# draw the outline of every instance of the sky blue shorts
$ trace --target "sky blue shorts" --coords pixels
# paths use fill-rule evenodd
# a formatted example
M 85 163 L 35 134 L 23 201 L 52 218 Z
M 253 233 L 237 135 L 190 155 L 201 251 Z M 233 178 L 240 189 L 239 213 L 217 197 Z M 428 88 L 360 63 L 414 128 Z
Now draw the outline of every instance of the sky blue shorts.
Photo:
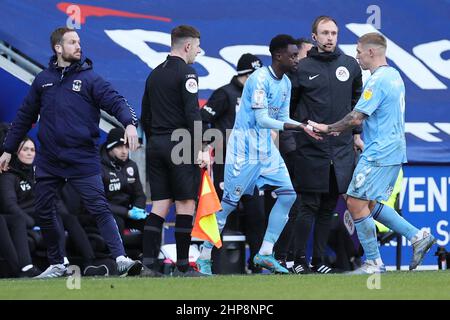
M 224 180 L 224 192 L 223 197 L 237 203 L 243 194 L 253 194 L 255 186 L 260 190 L 265 190 L 268 186 L 281 187 L 293 190 L 292 183 L 284 161 L 278 152 L 274 152 L 271 156 L 263 160 L 252 160 L 235 158 L 232 161 L 225 164 Z
M 354 171 L 352 179 L 347 191 L 347 195 L 360 199 L 365 200 L 386 201 L 392 193 L 399 173 L 402 165 L 380 166 L 375 166 L 374 163 L 368 162 L 366 160 L 360 159 Z

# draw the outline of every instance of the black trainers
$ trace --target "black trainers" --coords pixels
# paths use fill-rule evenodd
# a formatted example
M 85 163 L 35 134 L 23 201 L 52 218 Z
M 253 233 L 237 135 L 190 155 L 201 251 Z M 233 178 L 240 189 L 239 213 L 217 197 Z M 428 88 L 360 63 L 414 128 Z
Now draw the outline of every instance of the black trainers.
M 292 273 L 297 274 L 307 274 L 311 273 L 311 270 L 308 264 L 306 263 L 294 263 L 294 264 L 291 269 Z
M 341 273 L 341 271 L 339 269 L 335 268 L 333 268 L 325 264 L 321 263 L 322 264 L 315 265 L 311 265 L 311 271 L 315 273 L 324 274 L 330 274 Z
M 263 272 L 263 268 L 260 267 L 255 265 L 252 261 L 248 261 L 247 267 L 248 271 L 248 273 L 253 274 L 261 274 Z
M 87 266 L 84 270 L 83 273 L 84 276 L 109 276 L 109 270 L 107 266 L 103 264 L 98 266 L 92 265 Z
M 25 271 L 21 271 L 19 274 L 19 278 L 32 278 L 37 276 L 41 274 L 43 272 L 33 265 L 29 270 Z
M 165 276 L 161 273 L 153 269 L 149 268 L 144 265 L 141 271 L 140 276 L 141 277 L 162 277 Z
M 210 275 L 205 274 L 195 270 L 195 269 L 190 266 L 189 266 L 188 270 L 185 272 L 180 271 L 177 267 L 174 272 L 172 274 L 173 277 L 209 277 Z

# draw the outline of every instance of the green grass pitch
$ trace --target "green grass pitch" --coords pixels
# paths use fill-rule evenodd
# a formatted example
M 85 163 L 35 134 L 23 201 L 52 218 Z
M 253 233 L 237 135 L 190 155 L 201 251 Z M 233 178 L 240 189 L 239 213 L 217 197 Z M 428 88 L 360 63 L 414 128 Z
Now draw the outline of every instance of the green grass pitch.
M 379 289 L 367 289 L 368 276 L 330 275 L 268 275 L 242 276 L 217 276 L 205 278 L 119 278 L 115 277 L 95 278 L 81 278 L 80 289 L 68 290 L 67 285 L 67 278 L 44 280 L 0 279 L 0 299 L 155 299 L 164 300 L 229 299 L 244 300 L 253 299 L 259 300 L 266 299 L 281 300 L 328 299 L 450 299 L 450 271 L 417 271 L 415 272 L 391 272 L 381 275 L 378 282 L 373 277 L 370 282 L 372 287 L 379 285 Z

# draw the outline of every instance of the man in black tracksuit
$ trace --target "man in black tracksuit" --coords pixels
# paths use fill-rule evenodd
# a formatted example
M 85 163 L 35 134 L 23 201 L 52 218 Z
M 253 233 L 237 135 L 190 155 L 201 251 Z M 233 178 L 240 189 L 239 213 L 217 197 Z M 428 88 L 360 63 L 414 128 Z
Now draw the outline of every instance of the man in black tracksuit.
M 236 109 L 239 105 L 243 89 L 245 82 L 254 71 L 262 66 L 262 61 L 257 57 L 249 53 L 240 56 L 237 66 L 237 75 L 233 77 L 230 83 L 214 91 L 206 104 L 201 110 L 202 120 L 206 123 L 210 123 L 212 128 L 220 130 L 224 139 L 226 136 L 226 130 L 230 131 L 234 125 L 236 113 Z M 237 230 L 244 229 L 245 236 L 250 249 L 250 256 L 248 262 L 249 269 L 254 273 L 258 273 L 263 270 L 253 265 L 253 258 L 261 246 L 265 230 L 264 198 L 259 195 L 259 191 L 255 189 L 255 194 L 251 196 L 247 195 L 243 196 L 241 203 L 244 209 L 240 214 L 239 219 L 235 216 L 230 217 L 227 221 L 225 229 L 232 230 Z M 213 169 L 214 185 L 218 195 L 219 199 L 222 199 L 224 178 L 224 156 L 226 153 L 226 141 L 215 141 L 215 158 Z M 235 219 L 229 219 L 235 217 Z
M 300 204 L 300 213 L 297 219 L 295 229 L 295 256 L 294 271 L 298 273 L 308 272 L 308 262 L 306 258 L 306 246 L 313 222 L 315 217 L 314 241 L 312 261 L 312 271 L 320 273 L 331 273 L 332 269 L 325 265 L 324 257 L 329 233 L 332 215 L 336 205 L 339 194 L 345 193 L 352 176 L 355 156 L 354 149 L 354 143 L 359 148 L 363 147 L 359 135 L 360 131 L 343 133 L 337 137 L 332 137 L 325 136 L 320 142 L 305 135 L 296 134 L 296 153 L 294 186 L 298 193 L 298 200 Z M 358 100 L 361 93 L 362 83 L 361 70 L 356 60 L 346 55 L 336 46 L 338 29 L 336 22 L 330 17 L 320 16 L 314 21 L 312 29 L 312 37 L 316 44 L 308 53 L 307 58 L 301 60 L 298 66 L 299 87 L 298 92 L 299 101 L 296 111 L 297 121 L 304 122 L 310 119 L 319 123 L 333 123 L 342 118 L 351 111 Z
M 59 245 L 62 235 L 59 231 L 54 210 L 57 193 L 67 181 L 80 193 L 89 212 L 95 216 L 100 231 L 117 263 L 118 270 L 121 275 L 139 275 L 143 265 L 126 257 L 122 242 L 115 222 L 106 202 L 103 185 L 101 180 L 98 142 L 99 132 L 100 109 L 104 110 L 118 119 L 126 128 L 126 137 L 132 151 L 137 148 L 137 119 L 133 110 L 124 98 L 115 91 L 109 83 L 93 71 L 92 61 L 82 56 L 79 36 L 73 29 L 62 27 L 55 30 L 51 36 L 51 44 L 54 55 L 50 60 L 49 67 L 37 75 L 7 134 L 3 147 L 4 152 L 0 158 L 0 172 L 6 171 L 12 154 L 17 151 L 19 144 L 32 125 L 39 119 L 39 129 L 38 136 L 40 143 L 36 161 L 36 188 L 35 209 L 39 216 L 39 225 L 46 243 L 50 267 L 39 277 L 48 278 L 64 276 L 67 270 L 63 262 L 64 248 Z
M 145 212 L 146 199 L 140 179 L 138 168 L 135 162 L 129 158 L 129 151 L 128 147 L 124 142 L 124 130 L 121 128 L 114 128 L 109 133 L 106 141 L 101 148 L 102 179 L 104 184 L 107 201 L 117 223 L 122 237 L 124 228 L 131 228 L 143 231 L 144 221 L 147 216 Z
M 147 163 L 152 202 L 152 211 L 147 219 L 144 232 L 143 259 L 144 264 L 151 269 L 157 267 L 157 258 L 161 241 L 162 226 L 174 200 L 176 208 L 175 236 L 177 251 L 177 268 L 174 274 L 178 276 L 198 276 L 203 275 L 190 267 L 188 260 L 193 218 L 200 180 L 200 171 L 195 161 L 202 167 L 207 165 L 209 154 L 207 146 L 201 144 L 203 131 L 198 102 L 198 77 L 195 70 L 191 66 L 200 50 L 200 34 L 194 27 L 181 25 L 173 29 L 171 33 L 171 52 L 165 61 L 152 71 L 147 79 L 142 102 L 142 109 L 141 120 L 146 137 L 148 146 Z M 194 124 L 199 127 L 198 133 L 194 134 Z

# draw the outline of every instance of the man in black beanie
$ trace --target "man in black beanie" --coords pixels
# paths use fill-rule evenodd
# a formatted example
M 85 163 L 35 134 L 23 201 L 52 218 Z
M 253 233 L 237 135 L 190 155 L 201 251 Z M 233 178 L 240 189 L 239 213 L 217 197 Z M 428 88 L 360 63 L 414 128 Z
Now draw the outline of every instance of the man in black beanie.
M 122 236 L 125 228 L 139 229 L 143 231 L 144 222 L 147 215 L 145 211 L 146 199 L 140 179 L 138 168 L 135 162 L 129 159 L 129 148 L 124 139 L 124 130 L 121 128 L 114 128 L 109 133 L 106 142 L 101 149 L 102 178 L 108 203 L 116 221 L 120 232 Z
M 105 190 L 106 197 L 110 208 L 118 225 L 119 231 L 122 237 L 126 234 L 126 229 L 136 229 L 144 232 L 144 227 L 148 214 L 145 210 L 146 206 L 146 197 L 141 183 L 137 165 L 133 160 L 129 159 L 129 148 L 124 139 L 124 129 L 118 127 L 111 130 L 108 135 L 106 141 L 101 148 L 102 178 Z M 140 276 L 145 276 L 156 277 L 161 275 L 145 267 Z

